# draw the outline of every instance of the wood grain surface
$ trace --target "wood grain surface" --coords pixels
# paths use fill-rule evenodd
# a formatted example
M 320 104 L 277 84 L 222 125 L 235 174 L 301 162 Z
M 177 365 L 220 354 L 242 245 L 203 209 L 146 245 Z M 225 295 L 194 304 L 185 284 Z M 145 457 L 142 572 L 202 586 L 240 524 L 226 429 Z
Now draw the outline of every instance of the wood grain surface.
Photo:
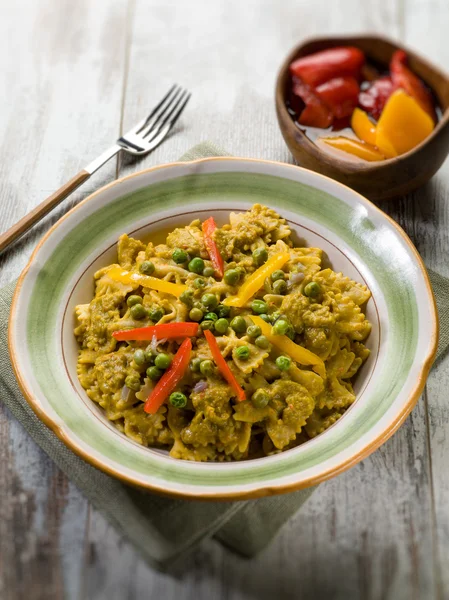
M 447 70 L 449 59 L 447 0 L 363 0 L 185 0 L 57 0 L 0 0 L 0 231 L 8 228 L 112 143 L 121 131 L 142 117 L 173 81 L 191 89 L 193 98 L 169 139 L 141 162 L 110 162 L 0 259 L 0 285 L 17 277 L 39 238 L 68 208 L 94 190 L 118 176 L 175 159 L 193 145 L 208 138 L 235 155 L 293 162 L 276 124 L 273 95 L 277 69 L 292 46 L 312 35 L 377 32 L 399 39 Z M 444 359 L 434 368 L 423 396 L 404 426 L 378 451 L 350 471 L 322 485 L 264 553 L 250 561 L 236 557 L 211 540 L 183 559 L 183 565 L 170 575 L 152 571 L 31 440 L 0 404 L 0 600 L 113 600 L 155 598 L 166 600 L 270 600 L 274 598 L 345 600 L 443 600 L 449 597 L 449 419 L 448 415 L 449 359 Z M 449 161 L 426 186 L 408 197 L 381 206 L 407 230 L 428 265 L 449 277 Z

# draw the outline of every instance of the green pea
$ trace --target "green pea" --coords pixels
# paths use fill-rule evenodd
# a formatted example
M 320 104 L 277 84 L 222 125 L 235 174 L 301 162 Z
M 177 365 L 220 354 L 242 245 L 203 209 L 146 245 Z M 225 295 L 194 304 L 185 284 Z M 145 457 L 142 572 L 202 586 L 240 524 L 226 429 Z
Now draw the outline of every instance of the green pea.
M 280 270 L 275 270 L 271 275 L 271 279 L 273 282 L 281 279 L 285 279 L 285 275 L 284 271 Z
M 230 324 L 232 329 L 237 333 L 243 333 L 247 330 L 247 325 L 245 319 L 241 316 L 237 316 L 232 319 L 231 324 Z
M 240 278 L 240 273 L 235 269 L 228 269 L 224 274 L 224 280 L 226 284 L 233 286 L 235 286 L 238 282 Z
M 244 346 L 240 346 L 236 348 L 235 353 L 238 358 L 242 360 L 246 360 L 249 358 L 250 352 L 249 347 L 245 345 Z
M 277 356 L 275 363 L 279 370 L 284 371 L 288 370 L 290 368 L 291 364 L 291 360 L 289 357 L 285 356 L 279 356 L 278 358 Z
M 251 304 L 251 308 L 254 313 L 259 314 L 267 313 L 268 307 L 267 303 L 261 300 L 260 300 L 255 299 Z
M 267 248 L 258 248 L 252 253 L 252 257 L 254 262 L 257 266 L 261 266 L 262 265 L 267 261 L 268 257 L 268 253 L 266 249 Z
M 195 287 L 198 289 L 204 288 L 206 285 L 206 283 L 204 279 L 200 278 L 196 278 L 193 283 L 194 287 Z
M 271 320 L 269 315 L 264 313 L 263 313 L 258 316 L 266 322 L 269 323 L 271 323 Z
M 147 275 L 151 275 L 155 272 L 155 268 L 154 264 L 150 261 L 145 261 L 143 262 L 142 262 L 139 268 L 140 272 L 143 274 Z
M 163 373 L 160 369 L 155 366 L 150 366 L 146 371 L 147 376 L 151 379 L 151 380 L 156 381 L 161 377 Z
M 144 318 L 148 316 L 147 310 L 144 308 L 142 304 L 134 304 L 130 309 L 130 314 L 133 319 L 138 320 L 144 319 Z
M 270 322 L 274 324 L 278 319 L 282 318 L 286 320 L 287 320 L 287 317 L 277 310 L 278 311 L 275 311 L 269 315 L 270 321 Z
M 193 372 L 198 372 L 200 369 L 201 359 L 197 357 L 193 359 L 192 360 L 190 363 L 190 367 Z
M 171 365 L 172 359 L 169 354 L 163 353 L 159 353 L 155 358 L 155 359 L 154 363 L 157 368 L 164 370 L 168 368 Z
M 190 290 L 186 290 L 181 293 L 181 294 L 179 298 L 182 302 L 188 306 L 191 306 L 193 303 L 193 292 Z
M 214 276 L 215 272 L 214 268 L 210 267 L 205 267 L 202 274 L 206 277 L 210 277 Z
M 210 310 L 214 310 L 218 305 L 218 301 L 216 296 L 215 294 L 207 293 L 202 296 L 201 301 L 204 306 Z
M 263 335 L 259 335 L 255 340 L 255 345 L 263 349 L 267 349 L 270 348 L 270 344 L 271 345 L 267 337 Z
M 139 366 L 143 366 L 145 364 L 146 360 L 146 356 L 145 352 L 141 349 L 137 349 L 134 353 L 134 354 L 133 358 L 135 363 Z
M 130 375 L 126 377 L 125 381 L 125 385 L 130 389 L 134 391 L 138 391 L 140 388 L 140 378 L 136 376 Z
M 225 334 L 229 326 L 229 324 L 228 320 L 224 318 L 219 318 L 215 323 L 215 331 L 220 334 Z
M 252 325 L 248 327 L 247 331 L 247 335 L 252 338 L 256 338 L 260 336 L 262 332 L 262 331 L 260 327 L 256 325 Z
M 230 307 L 223 305 L 219 305 L 215 311 L 220 318 L 228 317 L 230 315 L 231 309 Z
M 218 320 L 218 317 L 216 313 L 212 312 L 209 312 L 204 316 L 204 320 L 209 320 L 214 321 L 214 322 Z
M 289 331 L 290 327 L 290 326 L 289 322 L 283 319 L 278 319 L 272 328 L 272 333 L 275 335 L 284 335 Z
M 174 392 L 169 396 L 169 401 L 172 406 L 176 408 L 184 408 L 187 404 L 187 399 L 186 395 L 180 392 Z
M 212 361 L 207 359 L 206 360 L 202 360 L 200 364 L 200 372 L 205 376 L 209 376 L 213 374 L 214 372 L 214 365 Z
M 141 304 L 142 302 L 142 297 L 137 295 L 132 295 L 127 298 L 127 303 L 128 307 L 131 307 L 137 304 Z
M 189 318 L 193 321 L 199 322 L 203 318 L 203 314 L 204 314 L 202 310 L 198 308 L 192 308 L 189 313 Z
M 180 264 L 187 262 L 188 258 L 189 258 L 187 252 L 179 248 L 177 248 L 173 251 L 172 256 L 172 258 L 175 263 Z
M 204 330 L 211 330 L 214 328 L 214 324 L 215 324 L 213 320 L 203 320 L 201 323 L 201 329 Z
M 257 389 L 253 394 L 251 398 L 251 401 L 255 408 L 264 408 L 269 403 L 270 399 L 270 395 L 266 391 L 262 389 Z
M 204 269 L 204 260 L 198 257 L 194 257 L 189 263 L 188 266 L 188 270 L 191 272 L 198 274 L 202 274 Z
M 158 322 L 164 315 L 165 314 L 164 310 L 160 307 L 156 305 L 154 305 L 149 311 L 149 315 L 150 319 L 154 322 Z
M 307 297 L 315 298 L 319 296 L 321 292 L 321 288 L 319 284 L 315 282 L 310 282 L 305 286 L 304 291 L 304 295 L 309 296 Z
M 150 365 L 154 364 L 155 354 L 151 349 L 149 351 L 148 348 L 145 352 L 145 362 L 150 364 Z
M 287 284 L 285 280 L 281 279 L 277 280 L 273 283 L 273 292 L 276 294 L 284 294 L 287 290 Z

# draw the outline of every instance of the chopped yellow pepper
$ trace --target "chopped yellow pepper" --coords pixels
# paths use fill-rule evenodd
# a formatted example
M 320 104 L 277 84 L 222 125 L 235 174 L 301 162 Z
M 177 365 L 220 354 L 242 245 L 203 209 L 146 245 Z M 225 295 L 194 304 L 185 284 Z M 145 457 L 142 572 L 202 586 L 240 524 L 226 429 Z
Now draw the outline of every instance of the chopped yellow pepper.
M 267 262 L 256 270 L 243 284 L 240 288 L 238 294 L 235 296 L 230 296 L 224 299 L 222 303 L 227 306 L 240 307 L 244 306 L 248 301 L 263 285 L 266 278 L 272 273 L 283 266 L 290 258 L 290 254 L 287 252 L 280 252 L 269 258 Z
M 402 89 L 398 89 L 389 98 L 382 112 L 376 128 L 376 145 L 379 149 L 387 154 L 390 147 L 399 155 L 409 151 L 425 139 L 434 130 L 434 122 L 427 112 L 424 111 L 415 99 L 410 96 Z
M 326 378 L 326 370 L 323 360 L 315 354 L 307 349 L 293 342 L 291 339 L 284 335 L 273 335 L 271 332 L 271 326 L 258 316 L 251 316 L 252 321 L 261 328 L 263 335 L 276 347 L 287 354 L 298 363 L 304 365 L 312 365 L 313 370 L 324 379 Z
M 385 155 L 381 153 L 378 149 L 371 145 L 364 142 L 341 136 L 336 137 L 326 138 L 319 138 L 325 143 L 332 147 L 343 151 L 368 161 L 380 161 L 385 159 Z
M 381 135 L 379 139 L 379 141 L 382 145 L 382 151 L 388 159 L 389 158 L 393 158 L 397 156 L 398 156 L 398 153 L 395 149 L 392 144 L 388 139 L 388 138 L 383 135 Z M 376 138 L 377 136 L 377 130 L 376 132 Z
M 358 108 L 355 108 L 352 115 L 351 120 L 351 126 L 358 138 L 367 143 L 373 146 L 377 145 L 376 144 L 376 127 L 374 123 L 368 117 L 367 113 Z
M 106 272 L 110 278 L 118 282 L 126 284 L 134 284 L 136 283 L 141 286 L 170 294 L 179 297 L 184 291 L 188 289 L 186 285 L 172 283 L 155 277 L 127 271 L 118 266 L 114 266 Z

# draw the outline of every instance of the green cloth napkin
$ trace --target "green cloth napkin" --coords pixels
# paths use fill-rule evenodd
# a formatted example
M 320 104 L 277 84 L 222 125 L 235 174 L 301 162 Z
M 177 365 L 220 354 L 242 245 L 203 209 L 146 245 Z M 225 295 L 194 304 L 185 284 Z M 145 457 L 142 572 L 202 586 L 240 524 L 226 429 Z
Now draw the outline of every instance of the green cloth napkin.
M 8 318 L 15 282 L 0 290 L 0 398 L 37 443 L 78 487 L 95 507 L 132 543 L 136 546 L 151 565 L 160 569 L 173 564 L 174 559 L 204 539 L 212 536 L 233 551 L 247 557 L 253 556 L 267 545 L 285 522 L 298 510 L 311 494 L 314 488 L 293 492 L 289 494 L 247 501 L 218 503 L 167 499 L 130 487 L 92 467 L 74 454 L 38 419 L 22 395 L 12 371 L 8 350 L 7 339 Z M 449 346 L 449 280 L 435 273 L 429 273 L 436 294 L 441 324 L 439 355 Z M 206 142 L 196 146 L 180 160 L 190 160 L 207 156 L 227 155 L 212 144 Z

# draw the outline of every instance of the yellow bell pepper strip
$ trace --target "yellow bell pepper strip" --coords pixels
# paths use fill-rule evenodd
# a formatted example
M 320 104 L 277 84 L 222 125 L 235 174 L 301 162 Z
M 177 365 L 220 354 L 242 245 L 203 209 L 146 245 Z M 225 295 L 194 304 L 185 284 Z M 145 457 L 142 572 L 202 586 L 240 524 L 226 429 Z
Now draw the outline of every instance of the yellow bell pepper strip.
M 126 284 L 138 284 L 144 287 L 167 293 L 179 297 L 182 293 L 188 289 L 186 285 L 172 283 L 155 277 L 127 271 L 118 266 L 114 266 L 106 272 L 108 276 L 115 281 Z
M 409 95 L 402 89 L 398 89 L 392 94 L 387 102 L 378 122 L 376 129 L 376 144 L 382 152 L 391 145 L 399 155 L 407 152 L 423 141 L 434 130 L 434 123 L 432 119 L 429 115 L 414 98 Z
M 359 158 L 369 161 L 380 161 L 385 160 L 385 155 L 381 153 L 378 149 L 371 145 L 364 142 L 341 136 L 338 137 L 320 138 L 321 141 L 334 148 L 356 156 Z
M 315 354 L 307 349 L 293 342 L 291 339 L 284 335 L 273 335 L 271 332 L 271 326 L 258 316 L 251 315 L 250 317 L 255 324 L 261 328 L 263 334 L 271 343 L 298 363 L 304 365 L 312 365 L 313 370 L 324 379 L 326 378 L 326 370 L 323 360 Z
M 376 127 L 374 123 L 368 117 L 367 113 L 358 108 L 355 108 L 352 114 L 351 121 L 351 126 L 358 138 L 363 141 L 370 145 L 375 146 L 376 142 Z
M 188 367 L 192 348 L 192 343 L 189 337 L 182 342 L 170 366 L 158 382 L 149 395 L 144 405 L 144 412 L 151 414 L 155 414 L 162 405 L 166 399 L 176 388 L 178 384 L 182 379 Z
M 287 252 L 280 252 L 269 258 L 265 264 L 260 267 L 244 282 L 236 296 L 230 296 L 224 299 L 222 303 L 227 306 L 240 307 L 244 306 L 252 296 L 254 296 L 263 285 L 266 277 L 270 276 L 273 272 L 281 268 L 290 258 L 290 254 Z
M 398 156 L 398 153 L 393 146 L 390 140 L 384 135 L 380 134 L 379 139 L 379 143 L 381 143 L 382 147 L 382 152 L 385 154 L 386 158 L 393 158 Z M 377 129 L 376 127 L 376 143 L 377 141 Z

